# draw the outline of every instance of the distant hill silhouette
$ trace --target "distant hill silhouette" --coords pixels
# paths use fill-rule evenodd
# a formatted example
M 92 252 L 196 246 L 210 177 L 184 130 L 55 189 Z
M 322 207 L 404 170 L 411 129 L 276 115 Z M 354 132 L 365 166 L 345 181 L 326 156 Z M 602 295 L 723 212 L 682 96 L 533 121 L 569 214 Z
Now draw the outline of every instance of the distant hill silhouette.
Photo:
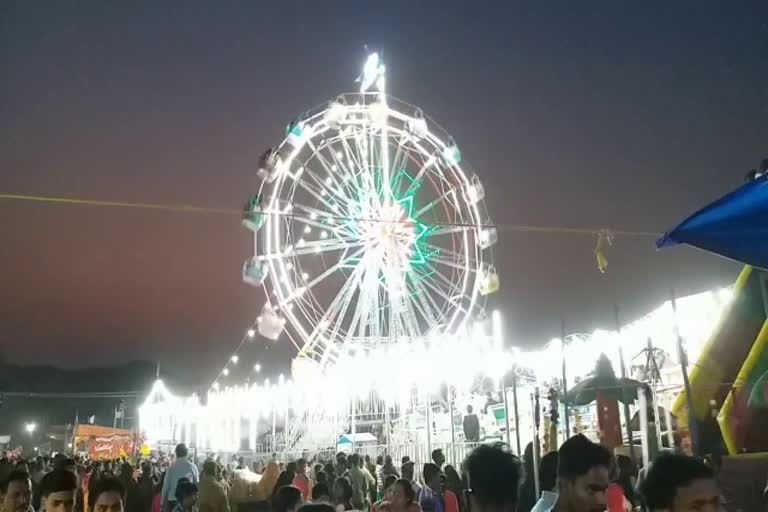
M 126 428 L 138 422 L 137 415 L 138 407 L 148 393 L 155 379 L 156 367 L 154 363 L 146 361 L 134 361 L 118 366 L 75 369 L 64 369 L 51 366 L 22 366 L 4 363 L 0 359 L 0 390 L 5 396 L 0 412 L 0 434 L 21 434 L 25 422 L 33 421 L 39 424 L 41 433 L 50 425 L 73 423 L 77 414 L 81 423 L 86 423 L 89 417 L 95 415 L 97 424 L 112 425 L 115 407 L 119 406 L 121 397 L 108 398 L 31 396 L 9 396 L 10 393 L 52 394 L 63 393 L 111 393 L 138 392 L 137 396 L 126 398 Z M 177 393 L 184 390 L 173 384 L 178 381 L 171 376 L 161 375 Z

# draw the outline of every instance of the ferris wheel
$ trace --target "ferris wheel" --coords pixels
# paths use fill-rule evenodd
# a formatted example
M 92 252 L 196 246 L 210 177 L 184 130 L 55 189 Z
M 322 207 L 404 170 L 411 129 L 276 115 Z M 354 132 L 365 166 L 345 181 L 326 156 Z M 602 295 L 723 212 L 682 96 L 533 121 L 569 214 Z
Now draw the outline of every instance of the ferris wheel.
M 275 340 L 285 331 L 299 350 L 299 356 L 315 359 L 321 366 L 332 362 L 348 347 L 361 342 L 377 344 L 457 332 L 484 307 L 484 297 L 498 289 L 499 279 L 490 252 L 498 237 L 484 206 L 484 189 L 478 177 L 468 171 L 452 138 L 417 108 L 385 94 L 385 68 L 378 54 L 371 54 L 365 62 L 358 92 L 342 94 L 328 103 L 307 112 L 287 126 L 285 140 L 262 155 L 259 165 L 260 189 L 243 210 L 243 224 L 254 232 L 254 256 L 243 263 L 243 281 L 264 288 L 268 300 L 258 319 L 258 331 L 264 336 Z

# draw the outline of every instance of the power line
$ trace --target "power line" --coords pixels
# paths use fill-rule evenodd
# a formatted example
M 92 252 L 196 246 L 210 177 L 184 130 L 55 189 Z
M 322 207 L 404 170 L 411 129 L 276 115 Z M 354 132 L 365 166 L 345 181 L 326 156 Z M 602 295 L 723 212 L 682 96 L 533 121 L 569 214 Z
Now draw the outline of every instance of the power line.
M 174 205 L 153 203 L 117 201 L 18 194 L 0 194 L 0 200 L 5 200 L 35 202 L 53 204 L 63 204 L 142 209 L 187 213 L 209 214 L 238 216 L 242 215 L 242 210 L 227 208 L 217 208 L 188 205 Z M 546 226 L 503 224 L 443 223 L 438 227 L 494 228 L 499 230 L 509 232 L 587 235 L 593 236 L 601 232 L 608 232 L 614 236 L 639 237 L 649 237 L 656 238 L 662 234 L 656 232 L 603 228 L 579 228 L 555 226 Z M 346 222 L 353 221 L 357 222 L 408 223 L 404 220 L 379 219 L 371 218 L 351 217 L 329 214 L 324 214 L 327 218 Z M 278 214 L 288 218 L 303 218 L 302 216 L 289 212 L 283 213 Z M 263 215 L 272 215 L 276 212 L 264 212 Z
M 74 399 L 100 399 L 123 398 L 139 398 L 145 394 L 140 391 L 99 392 L 62 392 L 58 393 L 52 392 L 17 392 L 3 391 L 2 393 L 5 397 L 20 398 L 56 398 L 65 399 L 69 398 Z

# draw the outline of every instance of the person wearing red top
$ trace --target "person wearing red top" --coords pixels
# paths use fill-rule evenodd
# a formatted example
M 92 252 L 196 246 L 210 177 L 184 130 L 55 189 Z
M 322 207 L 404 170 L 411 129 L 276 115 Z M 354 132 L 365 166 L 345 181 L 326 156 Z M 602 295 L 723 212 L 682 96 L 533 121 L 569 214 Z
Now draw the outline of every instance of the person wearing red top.
M 302 499 L 306 501 L 309 497 L 310 484 L 308 476 L 306 474 L 307 466 L 307 462 L 304 458 L 297 460 L 296 467 L 296 474 L 293 480 L 293 485 L 301 490 Z
M 623 488 L 616 482 L 612 482 L 608 487 L 606 492 L 607 504 L 607 508 L 608 512 L 626 512 L 632 510 L 628 506 L 628 502 L 625 497 Z
M 451 491 L 446 489 L 444 492 L 445 512 L 459 512 L 459 508 L 458 499 L 455 493 Z
M 386 498 L 380 502 L 374 504 L 373 508 L 374 512 L 422 512 L 418 503 L 416 503 L 416 496 L 410 481 L 403 479 L 398 479 L 388 489 Z

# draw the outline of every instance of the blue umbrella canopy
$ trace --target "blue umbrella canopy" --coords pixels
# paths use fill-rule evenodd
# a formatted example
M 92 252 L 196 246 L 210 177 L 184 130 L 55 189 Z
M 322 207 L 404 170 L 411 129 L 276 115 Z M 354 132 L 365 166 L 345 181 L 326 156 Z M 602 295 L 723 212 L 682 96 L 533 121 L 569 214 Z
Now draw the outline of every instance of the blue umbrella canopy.
M 768 269 L 768 176 L 764 175 L 747 183 L 696 212 L 670 231 L 657 240 L 657 247 L 662 248 L 682 244 L 687 244 L 752 266 Z

